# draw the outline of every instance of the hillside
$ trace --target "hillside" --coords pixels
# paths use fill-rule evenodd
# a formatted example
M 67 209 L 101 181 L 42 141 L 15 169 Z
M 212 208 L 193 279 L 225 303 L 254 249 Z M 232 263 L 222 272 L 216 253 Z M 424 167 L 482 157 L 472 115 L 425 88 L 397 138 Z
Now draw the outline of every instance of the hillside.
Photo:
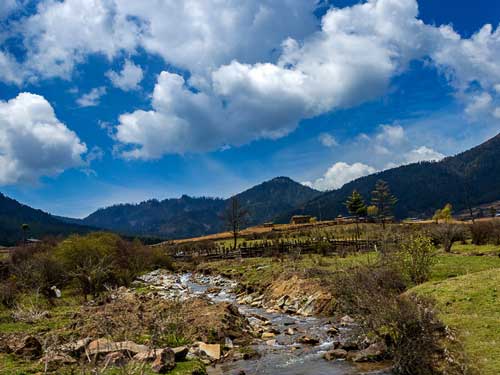
M 229 201 L 218 198 L 196 198 L 185 195 L 177 199 L 151 200 L 136 204 L 121 204 L 98 210 L 82 220 L 84 224 L 117 231 L 122 233 L 167 238 L 183 238 L 216 233 L 224 230 L 224 224 L 220 217 Z M 281 213 L 286 212 L 319 195 L 319 192 L 298 183 L 286 177 L 279 177 L 265 182 L 236 195 L 242 206 L 249 211 L 247 225 L 253 225 L 272 220 Z
M 500 200 L 500 134 L 486 142 L 472 149 L 452 157 L 448 157 L 438 162 L 424 162 L 407 165 L 374 174 L 357 179 L 336 190 L 324 193 L 285 215 L 280 216 L 279 221 L 286 222 L 292 214 L 310 214 L 318 217 L 320 208 L 323 219 L 331 219 L 340 214 L 347 214 L 344 203 L 347 197 L 353 190 L 357 190 L 368 200 L 377 180 L 381 179 L 388 182 L 393 193 L 399 200 L 394 212 L 397 218 L 403 218 L 417 216 L 429 216 L 449 202 L 453 205 L 455 212 L 466 209 L 470 206 L 477 206 L 482 204 Z
M 50 235 L 66 235 L 72 233 L 85 233 L 90 232 L 91 228 L 74 224 L 66 223 L 43 211 L 22 204 L 0 193 L 0 245 L 9 246 L 17 244 L 24 237 L 21 228 L 21 224 L 28 224 L 30 229 L 27 235 L 30 237 L 40 238 Z

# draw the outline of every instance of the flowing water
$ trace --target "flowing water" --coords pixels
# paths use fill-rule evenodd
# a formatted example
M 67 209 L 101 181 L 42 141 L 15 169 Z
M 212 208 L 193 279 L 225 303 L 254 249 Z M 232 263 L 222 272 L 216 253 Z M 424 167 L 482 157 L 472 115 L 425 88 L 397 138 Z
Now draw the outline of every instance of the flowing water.
M 374 370 L 373 364 L 369 366 L 372 371 L 361 369 L 346 361 L 327 361 L 323 359 L 323 354 L 333 347 L 334 341 L 327 331 L 332 326 L 328 319 L 313 317 L 305 317 L 276 312 L 267 312 L 264 308 L 251 307 L 247 305 L 237 304 L 237 296 L 231 292 L 235 285 L 232 281 L 218 277 L 216 278 L 184 274 L 177 277 L 176 290 L 186 291 L 186 295 L 205 295 L 214 302 L 228 301 L 236 304 L 240 313 L 246 317 L 252 325 L 264 322 L 266 330 L 277 332 L 276 336 L 269 340 L 257 340 L 253 346 L 260 354 L 259 358 L 224 362 L 208 369 L 210 375 L 230 374 L 261 375 L 348 375 L 371 374 L 391 374 L 386 370 Z M 304 336 L 312 337 L 319 340 L 319 344 L 313 345 L 300 343 L 299 339 Z M 222 288 L 215 293 L 207 293 L 213 286 Z M 350 327 L 343 327 L 340 333 L 347 333 Z

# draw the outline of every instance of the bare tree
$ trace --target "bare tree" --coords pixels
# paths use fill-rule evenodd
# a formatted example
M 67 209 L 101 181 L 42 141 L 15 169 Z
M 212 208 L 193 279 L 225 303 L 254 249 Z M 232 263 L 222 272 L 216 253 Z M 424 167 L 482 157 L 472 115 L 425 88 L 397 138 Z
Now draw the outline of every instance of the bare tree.
M 236 249 L 237 245 L 237 241 L 241 228 L 245 225 L 248 212 L 246 209 L 242 208 L 237 197 L 232 197 L 227 207 L 222 216 L 227 228 L 232 232 L 233 238 L 233 249 Z

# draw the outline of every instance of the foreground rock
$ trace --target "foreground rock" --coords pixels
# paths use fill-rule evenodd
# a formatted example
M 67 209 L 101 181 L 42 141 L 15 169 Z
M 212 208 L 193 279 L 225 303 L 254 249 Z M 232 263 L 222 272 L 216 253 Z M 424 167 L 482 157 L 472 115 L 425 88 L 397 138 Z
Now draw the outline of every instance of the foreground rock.
M 329 351 L 324 354 L 324 358 L 329 361 L 337 359 L 344 359 L 347 357 L 348 353 L 346 350 L 342 349 L 334 349 Z
M 134 354 L 145 352 L 149 351 L 151 349 L 147 346 L 137 344 L 131 341 L 113 342 L 106 339 L 98 339 L 89 343 L 87 347 L 87 352 L 89 355 L 93 355 L 114 352 L 128 352 Z
M 379 342 L 372 344 L 367 348 L 356 352 L 352 352 L 348 354 L 347 358 L 354 362 L 370 362 L 379 361 L 383 359 L 387 352 L 387 346 L 382 342 Z
M 172 349 L 163 349 L 157 352 L 155 358 L 151 366 L 152 370 L 157 373 L 165 373 L 174 368 L 175 366 L 175 354 Z

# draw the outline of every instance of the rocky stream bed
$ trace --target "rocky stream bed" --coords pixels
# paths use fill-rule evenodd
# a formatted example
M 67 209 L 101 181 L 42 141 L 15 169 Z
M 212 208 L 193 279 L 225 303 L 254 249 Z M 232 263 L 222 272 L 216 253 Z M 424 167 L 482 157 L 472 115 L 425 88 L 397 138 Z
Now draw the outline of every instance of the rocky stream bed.
M 328 374 L 346 375 L 363 374 L 390 374 L 388 363 L 379 361 L 384 355 L 385 349 L 381 343 L 371 342 L 359 335 L 359 330 L 354 320 L 347 316 L 336 322 L 321 317 L 313 316 L 315 296 L 297 301 L 284 296 L 276 301 L 269 302 L 261 295 L 235 294 L 237 282 L 218 276 L 208 276 L 188 273 L 182 274 L 174 274 L 159 270 L 142 276 L 139 282 L 161 298 L 183 301 L 193 298 L 206 298 L 213 303 L 230 303 L 237 308 L 237 313 L 246 318 L 248 325 L 245 329 L 252 338 L 249 346 L 242 348 L 229 337 L 225 337 L 225 345 L 198 343 L 191 347 L 189 355 L 205 358 L 209 374 L 276 374 L 293 374 L 297 375 Z

